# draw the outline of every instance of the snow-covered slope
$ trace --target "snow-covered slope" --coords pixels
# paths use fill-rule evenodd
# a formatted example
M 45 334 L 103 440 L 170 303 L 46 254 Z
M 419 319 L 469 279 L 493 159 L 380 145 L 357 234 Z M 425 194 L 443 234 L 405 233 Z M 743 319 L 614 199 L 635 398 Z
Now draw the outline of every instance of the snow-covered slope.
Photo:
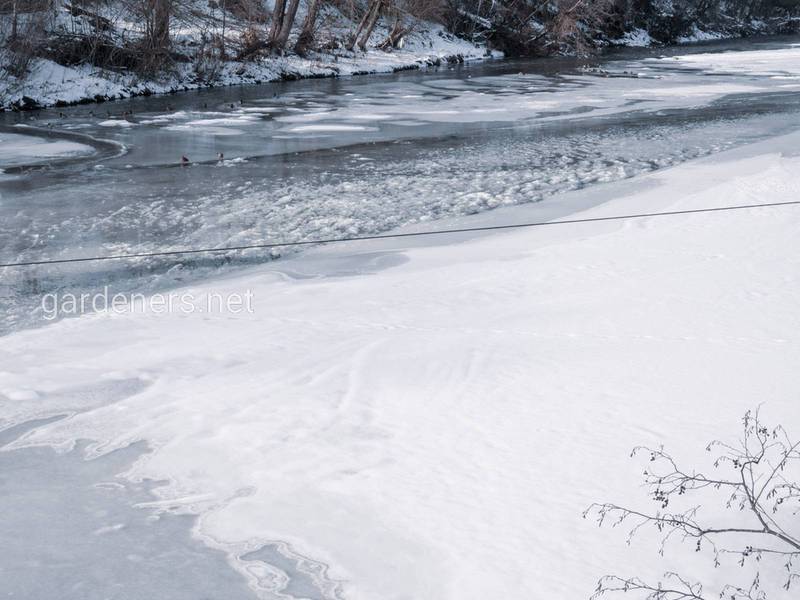
M 491 53 L 485 48 L 451 35 L 437 24 L 421 25 L 411 34 L 403 47 L 389 52 L 370 47 L 367 52 L 332 51 L 316 53 L 305 58 L 292 54 L 281 57 L 264 57 L 251 61 L 230 60 L 217 66 L 213 77 L 199 74 L 197 63 L 176 63 L 170 72 L 155 78 L 147 79 L 132 73 L 101 69 L 89 64 L 65 66 L 46 59 L 33 60 L 26 76 L 18 79 L 11 76 L 0 78 L 0 108 L 62 105 L 88 101 L 123 98 L 142 94 L 163 93 L 208 87 L 269 82 L 287 78 L 330 77 L 377 73 L 389 73 L 401 70 L 421 68 L 446 62 L 479 60 L 488 57 L 500 57 L 501 53 Z M 379 26 L 374 39 L 380 41 L 385 28 Z M 4 59 L 0 53 L 0 65 Z
M 451 600 L 586 598 L 600 575 L 633 573 L 652 578 L 676 568 L 713 583 L 738 582 L 743 570 L 729 562 L 714 570 L 708 557 L 670 544 L 663 559 L 646 537 L 626 548 L 623 532 L 594 528 L 580 513 L 593 500 L 616 500 L 639 506 L 645 500 L 637 485 L 642 467 L 627 458 L 632 445 L 665 443 L 680 458 L 704 467 L 707 440 L 735 435 L 742 411 L 764 402 L 764 417 L 798 428 L 800 380 L 800 255 L 797 250 L 800 207 L 785 207 L 551 227 L 482 236 L 342 245 L 179 292 L 254 294 L 254 313 L 97 314 L 7 336 L 0 348 L 0 413 L 3 425 L 56 413 L 75 412 L 74 417 L 36 429 L 23 443 L 69 446 L 78 438 L 92 438 L 91 455 L 145 439 L 155 448 L 128 475 L 169 480 L 160 508 L 200 512 L 197 534 L 227 551 L 266 599 L 283 581 L 234 559 L 267 541 L 285 541 L 293 551 L 329 566 L 324 577 L 348 600 Z M 559 196 L 542 204 L 611 200 L 579 214 L 584 217 L 797 199 L 800 133 L 634 180 Z M 541 205 L 497 211 L 459 224 L 534 219 Z M 107 406 L 97 390 L 120 389 L 116 402 Z

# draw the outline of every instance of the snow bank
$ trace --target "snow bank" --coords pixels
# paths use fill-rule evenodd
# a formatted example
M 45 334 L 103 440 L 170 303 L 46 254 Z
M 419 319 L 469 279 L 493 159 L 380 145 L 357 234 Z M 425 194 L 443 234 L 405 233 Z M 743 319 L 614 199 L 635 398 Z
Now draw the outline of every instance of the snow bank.
M 638 28 L 628 32 L 622 37 L 615 41 L 616 46 L 617 45 L 632 47 L 648 47 L 656 43 L 647 31 L 640 28 Z
M 683 67 L 708 70 L 714 73 L 740 76 L 745 75 L 764 77 L 771 77 L 775 79 L 787 78 L 796 79 L 800 76 L 800 44 L 795 44 L 788 48 L 772 49 L 762 49 L 750 51 L 734 51 L 685 55 L 659 59 L 650 59 L 650 61 L 672 62 L 671 66 Z
M 254 314 L 98 314 L 4 337 L 0 353 L 0 412 L 3 424 L 72 410 L 73 418 L 41 427 L 23 443 L 69 445 L 82 438 L 97 440 L 88 450 L 90 457 L 144 438 L 154 446 L 129 476 L 172 480 L 157 508 L 200 512 L 198 535 L 236 558 L 270 541 L 312 560 L 318 585 L 351 600 L 465 600 L 587 597 L 600 575 L 634 573 L 650 579 L 677 568 L 712 582 L 739 581 L 740 567 L 725 562 L 718 570 L 690 548 L 669 547 L 663 559 L 646 537 L 627 549 L 622 532 L 600 530 L 580 518 L 585 505 L 600 499 L 639 503 L 639 466 L 627 460 L 631 445 L 665 443 L 681 458 L 704 464 L 706 441 L 736 431 L 740 413 L 764 401 L 768 418 L 797 426 L 800 347 L 800 255 L 795 251 L 800 209 L 791 207 L 564 226 L 481 236 L 342 245 L 185 290 L 197 296 L 253 291 Z M 622 183 L 567 194 L 541 203 L 548 207 L 586 199 L 612 201 L 581 213 L 580 217 L 797 199 L 800 133 Z M 542 205 L 495 211 L 457 225 L 533 219 Z M 238 560 L 237 563 L 267 599 L 281 582 Z M 108 405 L 96 388 L 132 381 L 144 384 Z
M 702 30 L 696 25 L 694 25 L 690 34 L 678 38 L 678 42 L 682 44 L 717 40 L 724 39 L 732 36 L 719 32 Z
M 90 155 L 96 151 L 90 146 L 70 141 L 58 139 L 51 139 L 30 135 L 0 132 L 0 168 L 59 158 L 69 158 Z
M 438 25 L 424 24 L 411 34 L 403 48 L 387 52 L 372 48 L 365 52 L 350 53 L 339 51 L 318 54 L 305 58 L 294 55 L 283 57 L 264 58 L 251 62 L 230 61 L 220 65 L 218 73 L 209 81 L 199 76 L 194 65 L 187 63 L 175 64 L 172 75 L 156 80 L 143 79 L 133 74 L 100 69 L 91 65 L 63 66 L 49 60 L 41 59 L 33 61 L 29 74 L 21 81 L 10 76 L 0 81 L 0 109 L 10 107 L 26 98 L 41 106 L 78 103 L 85 100 L 123 98 L 135 95 L 170 92 L 208 87 L 269 82 L 289 78 L 346 76 L 373 73 L 388 73 L 411 68 L 421 68 L 442 62 L 480 60 L 488 56 L 501 57 L 500 53 L 487 53 L 486 48 L 451 35 Z M 374 38 L 378 40 L 383 32 L 379 27 Z

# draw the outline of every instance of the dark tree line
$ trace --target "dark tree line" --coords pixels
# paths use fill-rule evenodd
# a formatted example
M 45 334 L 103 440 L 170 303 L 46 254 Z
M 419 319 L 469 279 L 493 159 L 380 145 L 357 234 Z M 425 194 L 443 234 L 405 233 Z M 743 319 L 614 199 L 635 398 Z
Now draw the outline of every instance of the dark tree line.
M 18 55 L 20 65 L 14 71 L 24 72 L 24 61 L 39 56 L 64 64 L 83 62 L 102 67 L 140 70 L 148 73 L 177 61 L 192 59 L 183 55 L 175 39 L 176 30 L 187 24 L 202 32 L 202 47 L 194 52 L 198 57 L 249 60 L 271 55 L 292 52 L 303 55 L 316 50 L 343 49 L 362 52 L 372 45 L 387 51 L 397 48 L 418 23 L 425 20 L 442 21 L 443 5 L 436 0 L 276 0 L 207 0 L 207 9 L 190 0 L 0 0 L 0 49 L 6 50 L 6 70 L 13 68 L 8 62 L 9 55 Z M 354 24 L 349 34 L 341 35 L 342 21 Z M 385 23 L 388 34 L 375 36 L 379 23 Z M 69 15 L 70 23 L 64 24 L 64 15 Z
M 538 55 L 591 52 L 634 28 L 646 29 L 659 42 L 670 43 L 699 25 L 744 35 L 755 18 L 778 24 L 771 29 L 780 33 L 782 22 L 788 29 L 797 23 L 789 17 L 800 12 L 800 0 L 273 0 L 207 0 L 207 10 L 191 0 L 0 0 L 0 45 L 4 48 L 4 72 L 24 73 L 28 60 L 39 55 L 63 64 L 88 63 L 102 67 L 151 73 L 177 61 L 196 60 L 212 72 L 214 64 L 233 58 L 248 60 L 289 51 L 304 55 L 315 50 L 362 52 L 373 46 L 388 52 L 400 46 L 420 22 L 432 21 L 444 24 L 449 31 L 514 55 Z M 176 28 L 187 24 L 203 32 L 201 45 L 188 57 L 173 43 Z M 333 14 L 352 22 L 350 33 L 332 35 L 327 24 Z M 130 22 L 139 23 L 138 29 L 130 30 Z M 64 25 L 65 13 L 71 21 Z
M 694 26 L 722 31 L 734 35 L 751 33 L 754 19 L 772 20 L 770 33 L 794 31 L 795 22 L 790 18 L 800 12 L 800 0 L 494 0 L 447 0 L 446 19 L 451 30 L 470 37 L 481 38 L 513 55 L 530 55 L 589 51 L 634 29 L 644 29 L 658 42 L 669 44 L 693 31 Z

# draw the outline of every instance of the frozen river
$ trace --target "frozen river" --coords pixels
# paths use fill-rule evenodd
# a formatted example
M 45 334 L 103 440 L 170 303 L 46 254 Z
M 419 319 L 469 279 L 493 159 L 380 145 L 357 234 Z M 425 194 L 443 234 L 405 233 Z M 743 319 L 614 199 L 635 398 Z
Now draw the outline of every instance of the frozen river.
M 782 132 L 798 121 L 800 79 L 793 69 L 791 41 L 721 43 L 681 50 L 623 52 L 603 60 L 508 61 L 449 67 L 430 72 L 341 80 L 319 80 L 216 90 L 33 113 L 0 115 L 0 168 L 0 259 L 7 262 L 306 240 L 377 233 L 412 224 L 539 200 L 558 192 L 632 176 Z M 152 291 L 213 274 L 219 268 L 265 261 L 282 253 L 278 251 L 4 270 L 0 275 L 0 332 L 43 323 L 38 307 L 42 292 L 91 290 L 107 284 L 112 291 Z M 711 59 L 725 50 L 754 52 L 765 59 L 744 73 Z M 182 155 L 190 159 L 191 166 L 179 166 Z
M 506 61 L 446 67 L 430 72 L 344 80 L 320 80 L 207 91 L 32 113 L 0 115 L 0 257 L 2 263 L 297 241 L 370 234 L 540 200 L 561 192 L 623 179 L 800 128 L 800 61 L 792 40 L 716 44 L 665 51 L 622 52 L 599 60 Z M 91 461 L 83 461 L 84 444 L 60 455 L 47 448 L 24 448 L 0 452 L 0 509 L 17 517 L 0 524 L 0 576 L 8 598 L 141 598 L 256 597 L 243 578 L 230 567 L 223 552 L 210 550 L 189 535 L 195 519 L 152 504 L 158 482 L 131 483 L 118 478 L 148 448 L 130 447 Z M 112 292 L 160 290 L 281 257 L 278 251 L 0 269 L 0 335 L 46 324 L 41 307 L 42 294 L 59 290 L 79 293 L 109 286 Z M 277 540 L 239 556 L 254 581 L 282 581 L 284 597 L 327 599 L 338 597 L 336 582 L 326 580 L 324 565 L 295 556 Z M 63 397 L 64 413 L 26 424 L 13 421 L 13 398 L 0 395 L 0 444 L 24 444 L 24 433 L 49 421 L 137 394 L 138 382 L 122 378 Z M 748 69 L 730 67 L 726 51 L 751 52 Z M 52 527 L 54 515 L 71 515 Z M 118 582 L 112 593 L 101 582 Z

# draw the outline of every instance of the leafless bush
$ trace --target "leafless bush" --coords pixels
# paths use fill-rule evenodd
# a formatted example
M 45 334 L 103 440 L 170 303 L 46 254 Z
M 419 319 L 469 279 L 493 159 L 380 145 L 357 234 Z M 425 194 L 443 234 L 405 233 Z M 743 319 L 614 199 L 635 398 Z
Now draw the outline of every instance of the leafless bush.
M 644 482 L 651 498 L 658 506 L 655 512 L 644 512 L 613 504 L 595 504 L 586 511 L 585 516 L 595 516 L 599 524 L 629 525 L 629 540 L 644 528 L 654 528 L 661 538 L 660 553 L 671 538 L 690 543 L 697 553 L 707 546 L 712 550 L 714 566 L 720 566 L 728 558 L 749 569 L 748 585 L 727 584 L 715 593 L 706 592 L 702 583 L 690 581 L 676 573 L 669 572 L 658 582 L 646 582 L 636 577 L 607 576 L 600 580 L 594 599 L 613 593 L 634 593 L 648 600 L 707 600 L 716 596 L 732 600 L 767 600 L 768 587 L 780 588 L 798 597 L 792 586 L 800 580 L 800 524 L 797 518 L 800 508 L 800 442 L 793 442 L 783 427 L 766 427 L 757 412 L 747 412 L 743 420 L 743 436 L 736 445 L 714 440 L 706 449 L 710 452 L 718 452 L 713 464 L 717 471 L 711 475 L 682 469 L 664 449 L 636 448 L 633 456 L 646 455 L 650 465 L 644 472 Z M 685 504 L 689 498 L 711 494 L 725 510 L 734 511 L 734 524 L 715 523 L 701 515 L 701 506 L 697 505 L 682 510 L 673 508 L 673 504 Z M 768 566 L 780 568 L 784 573 L 782 580 L 765 587 L 761 571 Z
M 327 3 L 336 9 L 349 20 L 354 21 L 365 11 L 368 4 L 368 0 L 327 0 Z
M 193 68 L 198 79 L 204 82 L 213 82 L 218 78 L 223 66 L 223 53 L 221 40 L 215 37 L 208 39 L 204 38 L 195 54 Z
M 218 5 L 220 9 L 228 11 L 234 17 L 249 24 L 264 24 L 269 20 L 269 15 L 264 8 L 263 3 L 252 0 L 225 0 L 224 2 L 220 1 Z
M 446 0 L 396 0 L 397 7 L 406 14 L 414 18 L 424 21 L 443 22 L 447 9 Z
M 6 63 L 5 67 L 10 75 L 17 77 L 24 76 L 28 71 L 31 63 L 46 45 L 47 40 L 46 33 L 52 19 L 49 3 L 41 2 L 36 2 L 17 7 L 19 11 L 14 14 L 10 32 L 6 37 Z
M 607 22 L 614 16 L 616 7 L 615 0 L 556 0 L 556 11 L 549 28 L 553 43 L 566 47 L 581 54 L 587 53 L 596 46 L 594 42 L 598 32 L 603 30 Z
M 420 22 L 445 22 L 445 7 L 444 2 L 433 0 L 394 0 L 385 7 L 385 14 L 392 24 L 385 40 L 377 46 L 382 49 L 389 50 L 399 47 L 405 38 L 413 32 Z
M 239 40 L 239 50 L 236 57 L 242 60 L 248 60 L 253 58 L 263 52 L 266 47 L 266 41 L 263 34 L 260 29 L 253 26 L 249 26 L 242 31 Z

